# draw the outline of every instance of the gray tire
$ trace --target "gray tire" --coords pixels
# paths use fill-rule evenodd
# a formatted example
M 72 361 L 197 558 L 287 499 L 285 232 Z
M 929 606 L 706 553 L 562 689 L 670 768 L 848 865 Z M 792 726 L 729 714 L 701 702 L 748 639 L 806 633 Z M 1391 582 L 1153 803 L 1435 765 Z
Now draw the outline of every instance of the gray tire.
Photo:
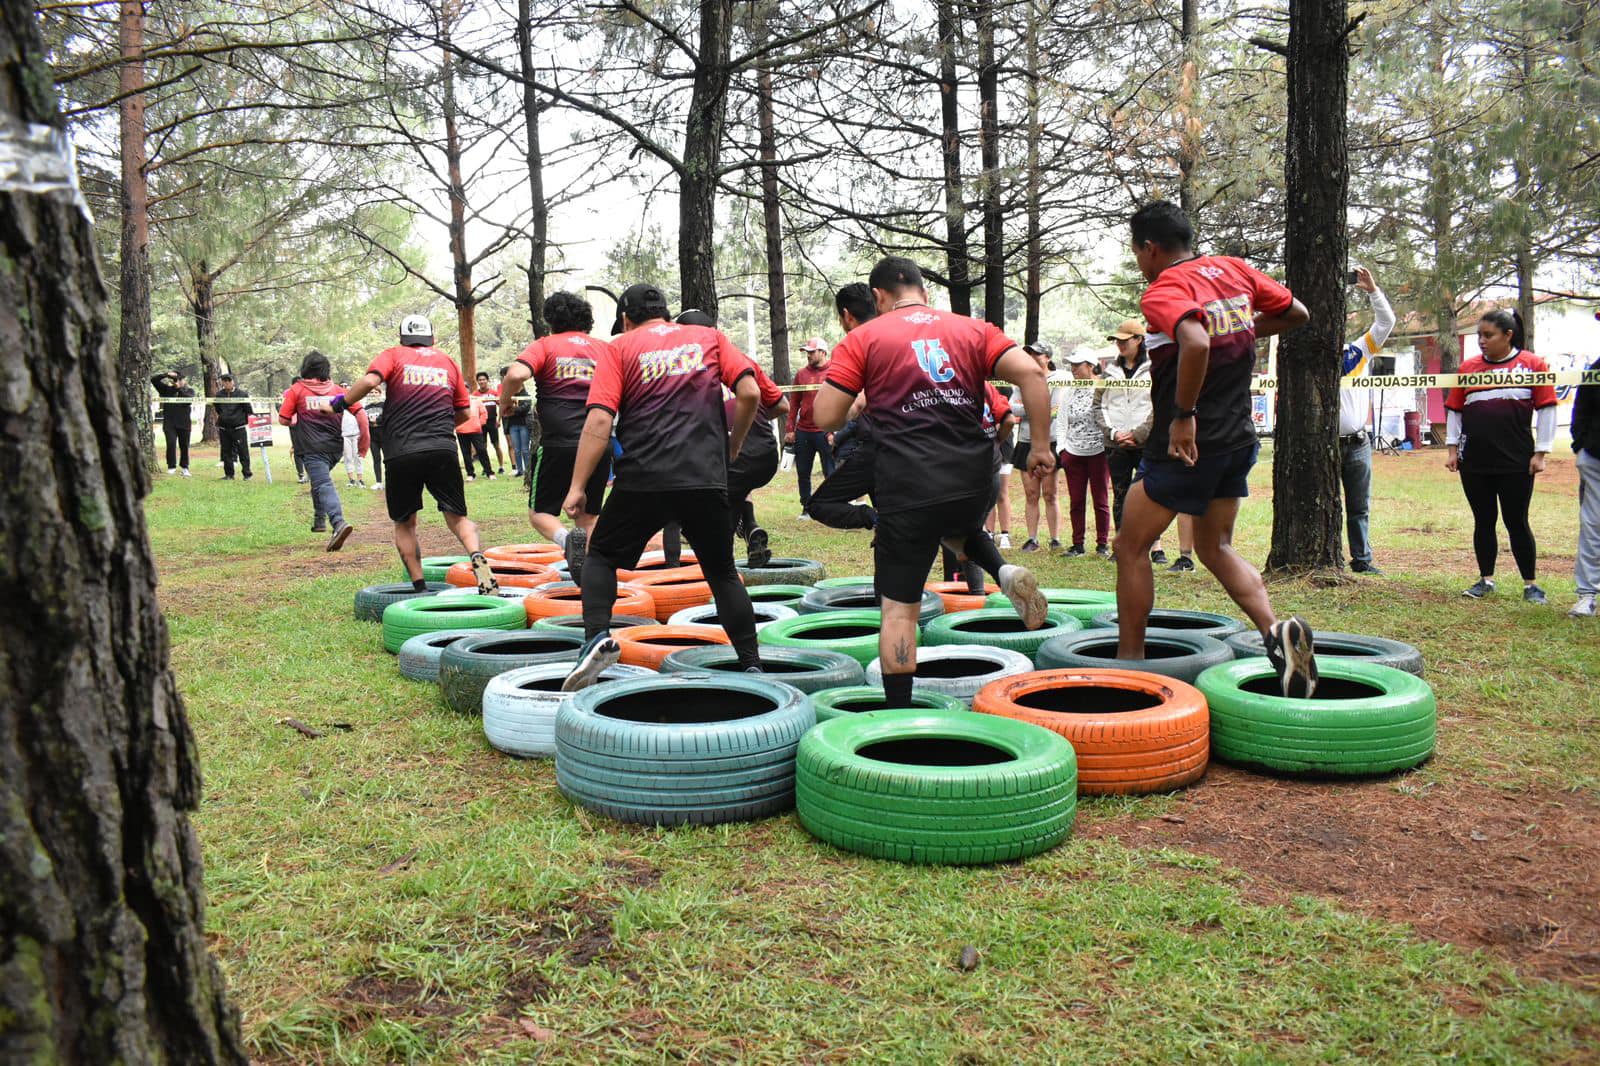
M 1222 642 L 1235 633 L 1246 631 L 1245 623 L 1225 615 L 1206 612 L 1156 608 L 1151 613 L 1147 623 L 1150 629 L 1174 630 L 1209 637 Z M 1117 628 L 1118 611 L 1113 609 L 1095 615 L 1088 625 L 1097 628 Z
M 813 614 L 836 610 L 867 609 L 879 610 L 879 601 L 873 585 L 869 583 L 814 588 L 801 599 L 798 609 L 800 614 Z M 919 625 L 924 626 L 944 613 L 942 600 L 937 593 L 924 590 L 919 607 Z
M 741 562 L 737 568 L 747 586 L 774 584 L 781 584 L 810 586 L 825 578 L 825 569 L 822 563 L 814 560 L 774 556 L 766 566 L 755 569 Z
M 564 615 L 542 618 L 529 627 L 531 631 L 553 631 L 583 634 L 584 630 L 582 615 Z M 611 630 L 616 630 L 634 626 L 659 624 L 656 619 L 639 616 L 613 615 L 611 619 Z
M 1314 652 L 1318 658 L 1355 658 L 1366 662 L 1401 670 L 1419 677 L 1424 676 L 1424 660 L 1421 652 L 1409 644 L 1385 638 L 1338 632 L 1314 632 Z M 1260 657 L 1266 655 L 1259 631 L 1251 630 L 1229 636 L 1225 642 L 1236 658 Z
M 1028 655 L 1014 650 L 978 645 L 923 646 L 917 650 L 917 669 L 913 684 L 913 692 L 932 692 L 953 697 L 970 708 L 978 691 L 991 681 L 1034 670 L 1034 662 Z M 875 658 L 866 669 L 866 685 L 882 689 L 881 661 Z
M 721 621 L 714 603 L 685 608 L 673 614 L 668 620 L 667 624 L 676 625 L 706 625 L 721 626 Z M 759 603 L 752 601 L 757 631 L 780 619 L 795 617 L 798 613 L 793 609 L 776 603 Z
M 533 593 L 534 589 L 527 587 L 501 585 L 492 595 L 500 599 L 521 600 Z M 479 594 L 475 586 L 453 586 L 437 594 L 443 597 L 465 596 Z
M 354 619 L 361 621 L 381 622 L 384 609 L 392 603 L 436 595 L 452 587 L 441 580 L 427 582 L 427 591 L 418 593 L 409 582 L 369 586 L 361 589 L 354 595 Z
M 480 635 L 485 631 L 478 629 L 458 629 L 429 632 L 410 638 L 401 645 L 398 654 L 399 669 L 402 675 L 413 680 L 437 682 L 440 658 L 445 647 L 464 637 Z
M 584 642 L 580 634 L 527 631 L 481 634 L 454 641 L 444 649 L 440 657 L 439 684 L 446 703 L 459 714 L 481 714 L 482 693 L 491 679 L 504 672 L 531 666 L 575 663 Z
M 827 689 L 863 684 L 863 667 L 857 660 L 841 652 L 764 646 L 759 650 L 765 676 L 770 680 L 782 682 L 808 694 Z M 721 645 L 689 648 L 670 653 L 662 663 L 660 673 L 680 675 L 727 673 L 742 673 L 735 649 Z
M 558 709 L 576 694 L 559 691 L 570 669 L 570 664 L 561 663 L 515 669 L 495 676 L 486 685 L 482 699 L 483 727 L 488 742 L 497 750 L 520 757 L 547 757 L 555 753 L 555 720 Z M 618 664 L 600 674 L 600 683 L 653 675 L 648 669 Z
M 794 807 L 794 758 L 800 737 L 816 722 L 809 697 L 790 686 L 746 674 L 707 678 L 680 676 L 621 680 L 580 691 L 557 710 L 555 731 L 557 786 L 573 803 L 622 821 L 657 825 L 706 824 L 760 818 Z
M 1219 640 L 1192 632 L 1155 629 L 1146 630 L 1146 659 L 1128 660 L 1117 658 L 1118 634 L 1114 629 L 1093 629 L 1051 638 L 1039 647 L 1036 658 L 1039 669 L 1113 669 L 1130 670 L 1170 677 L 1192 684 L 1205 669 L 1233 660 L 1233 652 Z

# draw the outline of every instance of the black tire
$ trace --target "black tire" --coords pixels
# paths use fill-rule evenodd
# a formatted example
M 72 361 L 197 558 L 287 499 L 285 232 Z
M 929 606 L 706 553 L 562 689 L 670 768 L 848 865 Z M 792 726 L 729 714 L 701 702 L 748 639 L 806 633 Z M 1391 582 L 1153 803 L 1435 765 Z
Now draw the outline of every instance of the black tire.
M 1151 613 L 1146 626 L 1152 629 L 1175 630 L 1209 637 L 1224 642 L 1229 636 L 1246 630 L 1246 623 L 1217 613 L 1156 608 Z M 1092 627 L 1116 629 L 1118 613 L 1113 609 L 1094 616 L 1088 626 Z
M 928 713 L 920 710 L 888 710 L 841 717 L 818 725 L 800 742 L 796 766 L 797 807 L 802 824 L 818 838 L 846 850 L 907 862 L 963 864 L 1001 862 L 1040 853 L 1060 843 L 1070 833 L 1075 815 L 1077 786 L 1076 758 L 1071 743 L 1049 730 L 993 715 Z
M 1013 608 L 1004 607 L 958 612 L 938 618 L 923 630 L 923 640 L 928 645 L 983 645 L 1017 651 L 1033 659 L 1041 645 L 1049 638 L 1080 632 L 1084 624 L 1070 615 L 1053 608 L 1047 611 L 1045 623 L 1037 630 L 1027 630 Z
M 760 651 L 764 677 L 789 685 L 805 693 L 861 684 L 864 676 L 863 667 L 855 658 L 835 651 L 777 647 L 762 647 Z M 726 645 L 687 648 L 668 654 L 659 671 L 664 675 L 683 675 L 729 673 L 742 673 L 736 650 Z
M 555 717 L 557 787 L 576 804 L 622 821 L 656 825 L 707 824 L 766 817 L 794 806 L 794 754 L 801 736 L 816 722 L 808 696 L 789 686 L 749 675 L 694 677 L 678 676 L 610 682 L 584 690 L 560 707 Z
M 879 610 L 879 600 L 872 583 L 812 588 L 801 600 L 797 608 L 801 615 L 822 613 L 828 611 L 865 609 L 870 610 Z M 924 589 L 919 608 L 919 626 L 926 626 L 934 619 L 944 614 L 943 601 L 937 593 Z
M 475 596 L 443 598 L 432 596 L 413 600 L 403 600 L 385 607 L 383 617 L 383 640 L 386 651 L 396 653 L 405 641 L 422 633 L 451 629 L 514 630 L 527 629 L 528 617 L 522 602 L 491 597 Z
M 456 629 L 425 633 L 409 639 L 402 644 L 397 654 L 398 663 L 401 674 L 409 679 L 437 683 L 440 658 L 445 647 L 464 637 L 479 635 L 484 630 L 472 629 Z
M 393 603 L 435 595 L 450 588 L 448 584 L 441 580 L 427 582 L 427 591 L 417 592 L 410 582 L 369 586 L 359 590 L 354 596 L 354 618 L 359 621 L 381 622 L 385 608 Z
M 1033 658 L 1021 651 L 982 645 L 929 645 L 917 649 L 917 669 L 913 682 L 914 692 L 930 692 L 954 698 L 969 709 L 979 690 L 991 682 L 1034 670 Z M 870 687 L 882 688 L 881 661 L 875 658 L 868 666 L 865 683 Z
M 584 630 L 582 615 L 564 615 L 542 618 L 533 623 L 529 630 L 546 632 L 550 631 L 582 634 Z M 660 624 L 653 618 L 646 618 L 641 616 L 613 615 L 611 619 L 611 627 L 613 631 L 635 626 Z
M 1423 655 L 1417 648 L 1405 643 L 1385 638 L 1346 633 L 1314 632 L 1314 652 L 1320 662 L 1325 658 L 1349 658 L 1401 670 L 1419 677 L 1425 676 Z M 1225 642 L 1237 659 L 1265 656 L 1261 635 L 1257 631 L 1251 630 L 1230 636 Z
M 1118 635 L 1116 630 L 1101 628 L 1054 637 L 1044 642 L 1038 649 L 1036 660 L 1039 669 L 1120 669 L 1160 675 L 1191 683 L 1210 667 L 1232 661 L 1233 652 L 1221 641 L 1191 632 L 1156 629 L 1146 630 L 1146 659 L 1128 660 L 1117 658 Z
M 914 689 L 909 708 L 891 708 L 887 706 L 886 697 L 881 685 L 858 684 L 819 691 L 812 694 L 812 705 L 819 723 L 843 716 L 892 710 L 919 709 L 926 712 L 960 714 L 969 713 L 969 707 L 953 696 L 926 689 Z
M 514 669 L 560 663 L 575 663 L 584 642 L 580 634 L 526 631 L 514 633 L 489 633 L 463 638 L 445 647 L 440 657 L 439 685 L 446 704 L 458 713 L 479 716 L 484 688 L 493 677 Z
M 826 577 L 824 564 L 814 560 L 785 557 L 773 557 L 765 567 L 753 568 L 744 563 L 738 564 L 737 568 L 747 586 L 777 584 L 810 586 Z

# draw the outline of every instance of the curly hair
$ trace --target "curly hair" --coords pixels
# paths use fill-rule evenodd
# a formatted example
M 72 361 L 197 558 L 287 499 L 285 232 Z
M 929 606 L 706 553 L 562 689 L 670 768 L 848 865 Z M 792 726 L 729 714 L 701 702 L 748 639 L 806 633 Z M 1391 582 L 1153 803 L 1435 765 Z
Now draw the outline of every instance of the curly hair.
M 574 293 L 559 291 L 550 295 L 544 302 L 542 312 L 544 318 L 554 333 L 576 332 L 588 332 L 593 328 L 594 320 L 592 308 L 588 301 Z

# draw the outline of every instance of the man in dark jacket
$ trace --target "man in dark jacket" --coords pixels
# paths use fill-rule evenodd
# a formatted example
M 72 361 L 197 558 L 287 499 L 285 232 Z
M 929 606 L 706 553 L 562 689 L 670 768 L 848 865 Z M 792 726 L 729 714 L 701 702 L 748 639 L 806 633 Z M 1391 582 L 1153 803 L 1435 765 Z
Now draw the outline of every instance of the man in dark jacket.
M 224 480 L 233 480 L 235 459 L 239 463 L 244 481 L 251 479 L 248 433 L 248 420 L 251 410 L 247 391 L 236 388 L 232 374 L 225 373 L 220 377 L 216 398 L 224 402 L 217 403 L 217 420 L 221 457 L 224 467 Z
M 161 398 L 162 423 L 169 474 L 189 477 L 189 446 L 191 430 L 191 402 L 195 394 L 181 373 L 169 371 L 156 374 L 150 380 Z

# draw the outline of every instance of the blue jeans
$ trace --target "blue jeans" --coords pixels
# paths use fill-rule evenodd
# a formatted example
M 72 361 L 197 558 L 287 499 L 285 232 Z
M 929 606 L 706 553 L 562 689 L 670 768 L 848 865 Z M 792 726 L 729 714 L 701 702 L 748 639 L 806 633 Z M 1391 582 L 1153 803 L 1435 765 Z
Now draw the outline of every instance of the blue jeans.
M 1347 536 L 1351 561 L 1369 564 L 1373 561 L 1369 533 L 1369 515 L 1372 474 L 1372 452 L 1370 438 L 1358 447 L 1342 447 L 1341 473 L 1346 514 Z
M 515 469 L 521 474 L 529 469 L 531 432 L 529 427 L 523 423 L 510 423 L 506 425 L 507 438 L 512 450 Z
M 821 456 L 824 478 L 833 475 L 835 468 L 834 457 L 825 431 L 800 431 L 796 430 L 794 445 L 795 465 L 797 473 L 800 503 L 803 512 L 809 507 L 811 492 L 811 475 L 813 456 Z
M 345 523 L 340 500 L 331 480 L 330 471 L 341 461 L 341 457 L 318 454 L 305 454 L 303 460 L 311 490 L 314 508 L 314 524 L 325 516 L 332 521 L 332 528 L 336 529 Z

